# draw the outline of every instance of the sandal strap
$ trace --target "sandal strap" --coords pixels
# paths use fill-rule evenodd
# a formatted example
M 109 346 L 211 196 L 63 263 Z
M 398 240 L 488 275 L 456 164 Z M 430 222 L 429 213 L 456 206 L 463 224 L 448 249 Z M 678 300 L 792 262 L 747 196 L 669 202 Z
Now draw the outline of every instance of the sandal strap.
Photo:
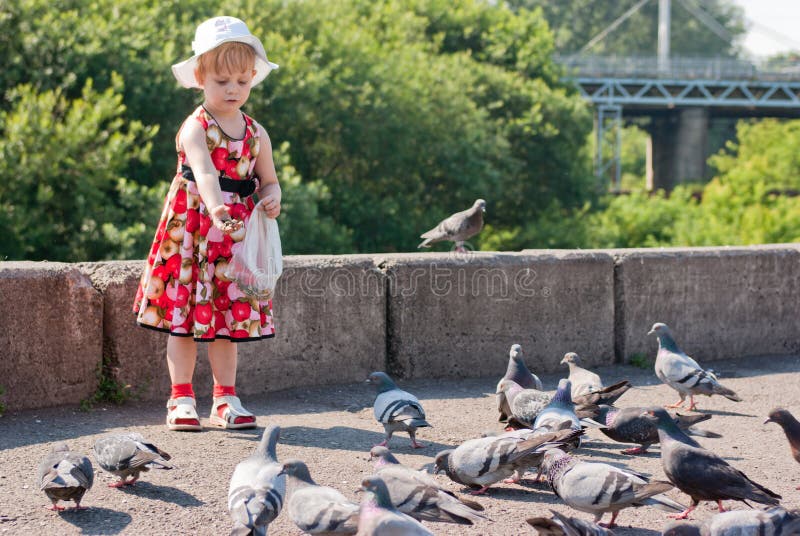
M 195 398 L 191 397 L 181 397 L 173 399 L 172 398 L 167 401 L 166 407 L 169 408 L 181 405 L 189 405 L 194 408 L 196 406 L 196 402 Z
M 167 401 L 168 415 L 169 422 L 174 423 L 179 419 L 191 419 L 199 421 L 199 417 L 195 408 L 196 406 L 195 399 L 190 397 L 180 397 L 176 399 L 170 399 Z
M 255 415 L 247 410 L 243 407 L 239 398 L 235 396 L 226 395 L 226 396 L 215 398 L 213 403 L 212 414 L 216 414 L 218 407 L 226 403 L 227 407 L 223 411 L 225 418 L 228 422 L 234 422 L 235 418 L 240 417 L 255 417 Z

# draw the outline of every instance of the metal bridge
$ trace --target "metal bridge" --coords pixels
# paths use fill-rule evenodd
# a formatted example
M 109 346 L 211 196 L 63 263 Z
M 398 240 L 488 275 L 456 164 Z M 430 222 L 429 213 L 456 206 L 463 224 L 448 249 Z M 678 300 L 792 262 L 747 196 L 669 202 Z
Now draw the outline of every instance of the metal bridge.
M 596 139 L 595 172 L 601 183 L 607 184 L 609 172 L 612 189 L 620 189 L 621 131 L 624 117 L 646 116 L 651 118 L 648 130 L 651 136 L 648 152 L 648 187 L 669 189 L 681 180 L 702 178 L 705 169 L 709 117 L 800 117 L 800 65 L 796 62 L 762 62 L 724 58 L 690 58 L 670 57 L 669 50 L 671 0 L 659 0 L 658 56 L 649 57 L 602 57 L 585 54 L 588 50 L 649 1 L 641 0 L 595 37 L 577 54 L 555 58 L 565 69 L 567 77 L 575 83 L 581 95 L 595 106 L 595 135 Z M 691 0 L 678 0 L 710 29 L 724 39 L 731 39 L 725 30 Z M 611 159 L 605 156 L 608 131 L 616 132 Z

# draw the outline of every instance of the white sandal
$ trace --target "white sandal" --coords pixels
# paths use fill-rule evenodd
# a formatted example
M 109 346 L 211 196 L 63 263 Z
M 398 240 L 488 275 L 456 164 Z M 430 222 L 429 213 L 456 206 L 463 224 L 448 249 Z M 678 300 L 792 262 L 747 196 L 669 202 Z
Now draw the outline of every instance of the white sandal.
M 190 397 L 180 397 L 175 399 L 169 399 L 166 404 L 168 411 L 166 421 L 167 426 L 169 430 L 178 431 L 200 431 L 202 428 L 199 417 L 196 411 L 196 403 L 194 398 Z M 197 424 L 178 423 L 178 419 L 185 420 L 195 420 Z
M 256 428 L 255 415 L 250 412 L 243 407 L 239 398 L 235 396 L 222 396 L 224 397 L 214 398 L 209 421 L 211 425 L 227 429 L 241 429 Z M 253 417 L 253 422 L 236 423 L 235 420 L 239 417 Z M 223 410 L 223 417 L 219 416 L 218 412 L 219 406 L 226 406 Z

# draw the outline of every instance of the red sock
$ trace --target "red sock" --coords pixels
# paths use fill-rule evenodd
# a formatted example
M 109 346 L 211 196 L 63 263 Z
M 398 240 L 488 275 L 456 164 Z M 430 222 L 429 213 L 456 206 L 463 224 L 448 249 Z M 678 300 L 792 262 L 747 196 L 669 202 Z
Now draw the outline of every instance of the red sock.
M 215 384 L 213 387 L 213 397 L 217 398 L 225 396 L 236 396 L 235 386 L 224 386 Z M 255 417 L 236 417 L 233 421 L 237 424 L 255 422 Z M 225 408 L 227 407 L 227 404 L 221 404 L 218 408 L 218 416 L 223 417 Z
M 236 396 L 235 386 L 225 386 L 214 384 L 213 389 L 213 397 L 217 398 L 225 396 Z
M 183 397 L 187 397 L 196 398 L 193 390 L 192 383 L 185 383 L 183 384 L 172 384 L 171 389 L 171 398 L 175 399 Z

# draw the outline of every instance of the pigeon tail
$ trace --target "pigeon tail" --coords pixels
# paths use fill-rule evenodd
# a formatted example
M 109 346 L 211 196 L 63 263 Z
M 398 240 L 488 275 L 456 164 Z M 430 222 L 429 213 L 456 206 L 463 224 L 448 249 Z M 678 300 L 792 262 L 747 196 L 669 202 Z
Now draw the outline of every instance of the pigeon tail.
M 411 420 L 405 421 L 408 426 L 416 428 L 425 427 L 431 427 L 431 426 L 426 420 L 418 418 L 412 418 Z
M 728 399 L 735 402 L 741 402 L 742 400 L 740 396 L 732 390 L 725 387 L 720 384 L 715 382 L 713 386 L 712 394 L 717 394 L 723 396 Z
M 635 494 L 635 500 L 632 504 L 639 505 L 645 505 L 652 506 L 663 511 L 681 513 L 687 508 L 685 506 L 667 497 L 664 493 L 675 487 L 670 482 L 662 481 L 655 481 L 647 484 L 638 489 Z
M 694 427 L 689 427 L 684 430 L 690 436 L 709 438 L 719 438 L 723 437 L 722 435 L 711 431 Z
M 280 427 L 276 425 L 269 425 L 263 432 L 262 437 L 258 446 L 255 450 L 254 455 L 259 455 L 271 461 L 277 461 L 276 447 L 280 434 Z

